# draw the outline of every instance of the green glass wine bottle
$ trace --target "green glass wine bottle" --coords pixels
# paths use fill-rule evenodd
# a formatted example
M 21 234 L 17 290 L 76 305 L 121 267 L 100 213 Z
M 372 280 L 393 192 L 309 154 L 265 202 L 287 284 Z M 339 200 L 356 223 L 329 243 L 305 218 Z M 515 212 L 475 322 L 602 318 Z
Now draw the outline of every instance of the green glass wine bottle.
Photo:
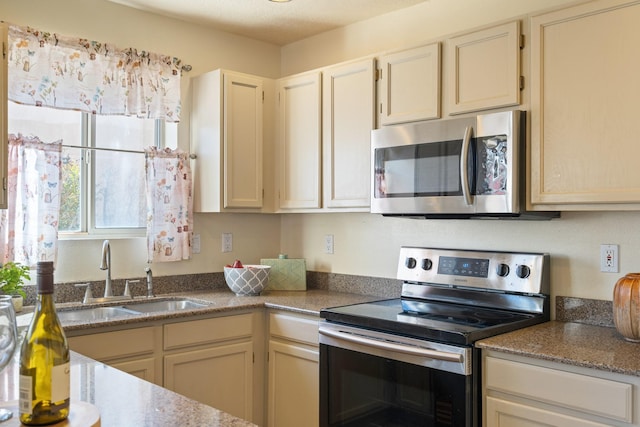
M 26 425 L 44 425 L 58 422 L 67 418 L 70 410 L 70 357 L 68 344 L 55 309 L 53 291 L 53 262 L 39 262 L 37 266 L 37 281 L 38 293 L 34 314 L 21 348 L 20 359 L 20 380 L 19 401 L 20 421 Z

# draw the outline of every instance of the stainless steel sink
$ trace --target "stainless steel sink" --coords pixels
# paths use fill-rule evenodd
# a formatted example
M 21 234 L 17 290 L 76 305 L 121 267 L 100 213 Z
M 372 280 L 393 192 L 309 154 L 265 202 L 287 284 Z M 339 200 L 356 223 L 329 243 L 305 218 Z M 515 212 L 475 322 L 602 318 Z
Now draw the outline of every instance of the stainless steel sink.
M 210 304 L 198 302 L 187 299 L 169 299 L 171 300 L 166 300 L 142 302 L 138 302 L 125 305 L 124 308 L 133 311 L 141 313 L 189 310 L 206 307 Z
M 95 307 L 93 308 L 87 308 L 72 310 L 57 311 L 58 317 L 62 322 L 69 321 L 86 321 L 107 320 L 125 316 L 135 315 L 140 313 L 121 307 Z

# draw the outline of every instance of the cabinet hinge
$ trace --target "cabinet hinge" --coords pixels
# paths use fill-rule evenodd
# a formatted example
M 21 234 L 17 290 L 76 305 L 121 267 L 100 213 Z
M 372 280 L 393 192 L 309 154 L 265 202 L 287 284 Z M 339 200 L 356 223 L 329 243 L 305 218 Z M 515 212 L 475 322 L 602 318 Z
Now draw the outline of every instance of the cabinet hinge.
M 520 76 L 519 82 L 520 90 L 524 90 L 525 84 L 525 80 L 524 76 Z
M 6 59 L 7 51 L 7 47 L 5 42 L 3 40 L 2 47 L 2 54 L 3 60 Z
M 262 92 L 262 102 L 264 103 L 265 96 L 265 92 L 263 90 Z
M 375 81 L 378 81 L 382 79 L 382 69 L 376 69 L 375 76 Z
M 256 364 L 255 363 L 255 352 L 253 352 L 252 355 L 252 363 Z
M 7 177 L 3 177 L 2 186 L 3 186 L 3 190 L 5 190 L 5 192 L 8 188 L 7 179 Z
M 520 49 L 523 49 L 525 46 L 525 36 L 526 35 L 522 34 L 520 36 Z

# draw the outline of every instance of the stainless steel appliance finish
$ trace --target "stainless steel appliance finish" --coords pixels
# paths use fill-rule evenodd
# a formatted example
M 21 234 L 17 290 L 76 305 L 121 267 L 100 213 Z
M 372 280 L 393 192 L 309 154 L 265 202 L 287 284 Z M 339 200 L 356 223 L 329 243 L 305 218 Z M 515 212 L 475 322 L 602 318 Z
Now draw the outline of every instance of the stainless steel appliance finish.
M 379 425 L 476 427 L 481 425 L 480 402 L 479 350 L 473 345 L 476 340 L 549 320 L 549 256 L 545 254 L 458 250 L 430 248 L 401 247 L 397 277 L 404 282 L 401 298 L 326 309 L 321 311 L 320 340 L 320 426 L 375 426 Z
M 433 218 L 520 217 L 525 213 L 524 163 L 525 149 L 525 111 L 513 111 L 485 114 L 472 117 L 390 126 L 372 131 L 372 176 L 371 213 Z M 550 218 L 558 213 L 532 213 L 528 217 Z

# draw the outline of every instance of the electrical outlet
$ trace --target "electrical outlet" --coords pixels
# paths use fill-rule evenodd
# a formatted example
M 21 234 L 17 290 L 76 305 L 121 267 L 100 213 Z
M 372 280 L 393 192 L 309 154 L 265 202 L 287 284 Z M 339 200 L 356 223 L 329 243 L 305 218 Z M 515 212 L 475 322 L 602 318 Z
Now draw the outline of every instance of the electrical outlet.
M 199 254 L 201 250 L 201 241 L 200 234 L 195 234 L 193 235 L 192 244 L 192 250 L 193 254 Z
M 618 245 L 614 244 L 601 244 L 600 249 L 600 272 L 607 272 L 618 273 L 619 269 L 618 249 Z
M 325 248 L 324 252 L 327 254 L 333 254 L 334 252 L 334 236 L 332 235 L 325 235 L 324 238 Z
M 233 240 L 232 233 L 222 233 L 222 251 L 223 253 L 228 252 L 232 252 L 233 248 Z

